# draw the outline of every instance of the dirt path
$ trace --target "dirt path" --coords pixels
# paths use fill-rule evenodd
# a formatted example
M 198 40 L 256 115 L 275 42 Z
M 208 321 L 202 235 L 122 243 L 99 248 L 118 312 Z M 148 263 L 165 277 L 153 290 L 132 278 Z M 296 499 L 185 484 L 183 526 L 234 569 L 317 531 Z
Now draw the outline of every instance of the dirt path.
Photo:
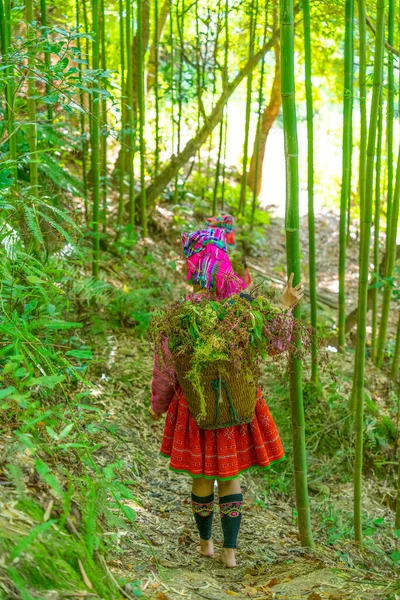
M 197 537 L 190 506 L 190 482 L 188 478 L 169 471 L 167 460 L 158 455 L 163 422 L 153 423 L 147 415 L 145 406 L 149 400 L 152 359 L 147 344 L 140 344 L 132 337 L 109 338 L 109 347 L 104 348 L 105 363 L 114 377 L 102 384 L 100 404 L 107 406 L 115 434 L 104 441 L 100 460 L 105 463 L 122 459 L 124 482 L 132 486 L 138 502 L 124 501 L 137 511 L 137 527 L 122 531 L 114 549 L 116 558 L 108 565 L 114 575 L 128 580 L 138 580 L 144 596 L 158 600 L 175 600 L 179 598 L 218 600 L 225 598 L 289 599 L 306 598 L 317 600 L 321 598 L 378 599 L 395 598 L 396 579 L 387 557 L 379 557 L 372 550 L 363 555 L 349 542 L 338 541 L 326 547 L 326 533 L 315 522 L 316 550 L 310 553 L 299 546 L 297 531 L 293 517 L 293 501 L 281 494 L 266 490 L 262 475 L 244 475 L 243 486 L 246 506 L 241 533 L 237 570 L 226 570 L 215 560 L 200 557 L 196 551 Z M 332 503 L 351 502 L 350 486 L 337 488 L 330 499 Z M 221 545 L 221 531 L 217 513 L 214 522 L 214 538 L 217 547 Z M 373 508 L 388 516 L 390 512 L 380 505 Z

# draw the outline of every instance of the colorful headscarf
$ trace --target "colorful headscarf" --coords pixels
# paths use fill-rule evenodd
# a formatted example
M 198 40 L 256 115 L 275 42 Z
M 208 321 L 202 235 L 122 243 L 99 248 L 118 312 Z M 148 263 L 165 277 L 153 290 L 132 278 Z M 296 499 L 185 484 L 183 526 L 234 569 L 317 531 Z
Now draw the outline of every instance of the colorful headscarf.
M 224 229 L 216 229 L 199 230 L 191 234 L 183 233 L 182 238 L 183 251 L 187 259 L 187 265 L 188 271 L 186 280 L 191 283 L 215 292 L 221 298 L 226 298 L 233 294 L 238 293 L 245 287 L 243 280 L 234 273 L 230 260 L 227 253 L 226 240 L 226 235 Z
M 226 243 L 230 246 L 234 246 L 233 216 L 228 215 L 221 215 L 210 217 L 206 219 L 206 226 L 213 229 L 220 228 L 224 230 L 226 234 Z

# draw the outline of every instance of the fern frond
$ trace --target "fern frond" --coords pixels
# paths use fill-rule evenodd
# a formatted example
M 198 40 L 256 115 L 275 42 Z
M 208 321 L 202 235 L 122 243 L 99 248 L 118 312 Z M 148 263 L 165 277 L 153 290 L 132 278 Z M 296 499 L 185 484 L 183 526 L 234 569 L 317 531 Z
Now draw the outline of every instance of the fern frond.
M 55 229 L 59 232 L 62 237 L 73 247 L 77 254 L 82 255 L 81 251 L 79 250 L 74 241 L 67 231 L 58 223 L 53 219 L 41 211 L 38 211 L 38 214 L 45 220 Z
M 26 222 L 28 228 L 36 240 L 42 245 L 44 244 L 43 236 L 37 221 L 37 216 L 34 208 L 25 205 L 24 209 Z

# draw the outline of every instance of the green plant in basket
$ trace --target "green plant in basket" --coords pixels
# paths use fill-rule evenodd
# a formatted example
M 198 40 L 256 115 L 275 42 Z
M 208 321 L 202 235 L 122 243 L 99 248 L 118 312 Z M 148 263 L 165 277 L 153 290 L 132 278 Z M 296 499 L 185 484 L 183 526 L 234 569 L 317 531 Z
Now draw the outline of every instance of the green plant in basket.
M 282 358 L 289 350 L 300 352 L 296 346 L 291 344 L 293 329 L 297 329 L 296 336 L 300 333 L 303 343 L 301 353 L 310 346 L 311 332 L 310 328 L 294 321 L 291 312 L 272 303 L 270 299 L 262 295 L 251 297 L 246 294 L 235 295 L 223 300 L 217 300 L 215 294 L 207 292 L 193 295 L 186 300 L 172 303 L 154 315 L 150 332 L 151 339 L 155 346 L 155 350 L 162 363 L 172 360 L 182 388 L 187 396 L 186 382 L 189 382 L 198 398 L 199 407 L 196 419 L 199 424 L 208 418 L 206 396 L 213 393 L 209 383 L 215 391 L 217 405 L 224 388 L 232 410 L 232 424 L 241 421 L 235 410 L 235 390 L 237 386 L 250 386 L 254 398 L 258 379 L 260 360 L 265 359 L 269 356 Z

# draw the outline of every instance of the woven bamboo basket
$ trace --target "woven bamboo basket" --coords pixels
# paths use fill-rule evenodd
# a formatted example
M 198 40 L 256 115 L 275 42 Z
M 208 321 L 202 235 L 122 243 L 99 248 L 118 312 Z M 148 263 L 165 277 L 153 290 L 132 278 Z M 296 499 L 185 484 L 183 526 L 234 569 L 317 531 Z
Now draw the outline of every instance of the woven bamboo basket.
M 186 376 L 192 367 L 191 355 L 174 357 L 175 368 L 178 380 L 188 404 L 190 411 L 201 429 L 216 429 L 250 422 L 254 418 L 257 390 L 257 376 L 255 370 L 245 364 L 239 370 L 228 361 L 216 361 L 201 371 L 201 383 L 205 401 L 206 415 L 202 417 L 201 412 L 200 396 Z

